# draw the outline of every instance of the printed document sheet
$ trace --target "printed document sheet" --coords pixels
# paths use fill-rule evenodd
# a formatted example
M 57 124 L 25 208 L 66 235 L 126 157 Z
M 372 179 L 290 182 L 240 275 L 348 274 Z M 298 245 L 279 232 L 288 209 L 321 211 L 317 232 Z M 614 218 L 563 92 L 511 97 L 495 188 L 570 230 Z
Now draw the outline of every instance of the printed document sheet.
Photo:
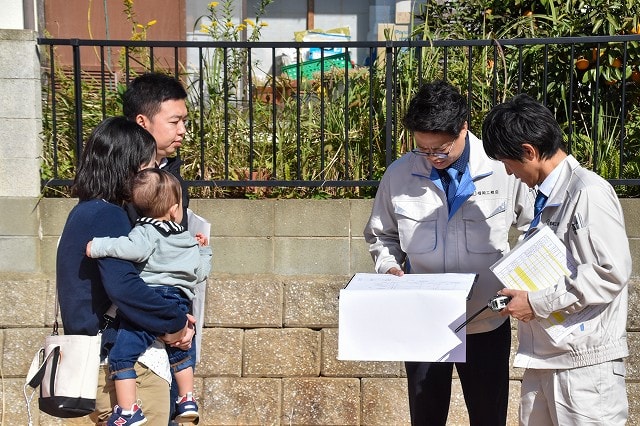
M 490 267 L 493 272 L 506 288 L 533 291 L 555 286 L 562 276 L 574 276 L 577 268 L 575 261 L 564 245 L 548 226 L 543 225 L 513 248 L 507 255 Z M 576 328 L 581 326 L 585 320 L 591 318 L 598 313 L 599 308 L 594 306 L 570 315 L 554 312 L 546 319 L 538 319 L 549 335 L 557 342 L 569 334 Z
M 388 274 L 360 273 L 354 275 L 346 287 L 340 291 L 339 305 L 338 360 L 376 361 L 426 361 L 437 362 L 466 360 L 466 336 L 464 331 L 457 333 L 453 332 L 466 318 L 466 301 L 477 274 L 406 274 L 401 277 Z

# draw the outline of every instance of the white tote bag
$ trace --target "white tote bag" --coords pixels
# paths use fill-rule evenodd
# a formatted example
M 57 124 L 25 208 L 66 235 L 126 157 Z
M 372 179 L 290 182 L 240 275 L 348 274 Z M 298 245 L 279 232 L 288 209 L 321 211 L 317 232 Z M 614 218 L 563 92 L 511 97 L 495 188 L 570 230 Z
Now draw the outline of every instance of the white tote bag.
M 89 414 L 95 410 L 100 360 L 101 335 L 92 336 L 80 335 L 59 335 L 55 334 L 45 337 L 45 346 L 37 352 L 33 360 L 27 376 L 25 389 L 27 385 L 33 388 L 40 386 L 39 405 L 40 410 L 50 415 L 63 418 L 80 417 Z

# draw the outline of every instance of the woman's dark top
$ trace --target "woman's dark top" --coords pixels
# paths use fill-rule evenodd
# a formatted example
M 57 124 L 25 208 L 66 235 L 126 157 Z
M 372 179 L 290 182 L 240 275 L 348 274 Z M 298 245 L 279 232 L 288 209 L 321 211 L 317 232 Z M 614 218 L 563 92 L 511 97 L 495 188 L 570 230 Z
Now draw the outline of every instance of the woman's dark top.
M 140 328 L 158 335 L 177 332 L 185 326 L 187 318 L 184 313 L 174 309 L 174 304 L 168 302 L 144 282 L 132 262 L 111 258 L 91 259 L 85 255 L 86 245 L 93 237 L 117 237 L 127 235 L 131 229 L 130 222 L 123 208 L 102 200 L 80 201 L 73 209 L 68 217 L 58 245 L 56 275 L 59 303 L 65 334 L 75 334 L 94 335 L 104 326 L 104 314 L 113 302 L 118 308 L 118 315 L 122 315 Z

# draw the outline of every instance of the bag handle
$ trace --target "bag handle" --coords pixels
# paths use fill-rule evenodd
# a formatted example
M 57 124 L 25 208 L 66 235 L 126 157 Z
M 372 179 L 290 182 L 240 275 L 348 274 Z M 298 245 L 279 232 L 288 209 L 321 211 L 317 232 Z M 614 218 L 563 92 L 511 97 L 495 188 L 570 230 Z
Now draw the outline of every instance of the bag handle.
M 47 363 L 49 359 L 60 351 L 60 346 L 56 344 L 53 348 L 40 363 L 40 358 L 44 356 L 44 347 L 41 347 L 36 353 L 33 359 L 30 367 L 27 374 L 26 379 L 26 384 L 34 389 L 40 385 L 43 379 L 46 368 Z
M 27 374 L 24 389 L 25 398 L 29 407 L 30 400 L 26 394 L 26 389 L 28 385 L 34 389 L 41 385 L 45 373 L 48 360 L 52 357 L 59 357 L 60 350 L 60 346 L 58 345 L 52 347 L 48 354 L 44 358 L 44 352 L 45 348 L 41 347 L 35 354 Z M 57 291 L 57 287 L 54 296 L 54 320 L 52 332 L 52 336 L 58 335 L 59 322 L 58 324 L 59 307 Z M 44 359 L 40 362 L 41 357 Z
M 59 310 L 58 295 L 57 290 L 57 284 L 56 287 L 54 294 L 54 319 L 52 335 L 58 335 L 58 328 L 59 326 L 58 322 Z
M 61 347 L 57 345 L 45 358 L 44 353 L 45 348 L 41 347 L 36 353 L 33 359 L 26 377 L 26 382 L 23 388 L 23 393 L 27 407 L 28 425 L 33 426 L 32 416 L 30 408 L 30 403 L 36 391 L 35 389 L 40 385 L 44 377 L 47 362 L 55 353 L 59 353 Z M 27 393 L 27 387 L 31 387 L 32 391 L 30 397 Z M 43 361 L 40 363 L 40 357 L 44 357 Z

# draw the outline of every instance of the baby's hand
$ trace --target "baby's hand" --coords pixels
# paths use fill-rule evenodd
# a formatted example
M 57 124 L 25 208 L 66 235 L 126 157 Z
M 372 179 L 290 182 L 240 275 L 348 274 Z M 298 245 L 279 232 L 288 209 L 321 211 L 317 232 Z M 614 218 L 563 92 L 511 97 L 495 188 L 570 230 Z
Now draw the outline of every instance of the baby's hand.
M 197 241 L 200 246 L 206 246 L 208 245 L 208 241 L 207 237 L 203 236 L 205 235 L 201 233 L 196 233 L 195 237 Z
M 86 246 L 86 255 L 87 257 L 91 257 L 91 251 L 92 241 L 89 241 Z

